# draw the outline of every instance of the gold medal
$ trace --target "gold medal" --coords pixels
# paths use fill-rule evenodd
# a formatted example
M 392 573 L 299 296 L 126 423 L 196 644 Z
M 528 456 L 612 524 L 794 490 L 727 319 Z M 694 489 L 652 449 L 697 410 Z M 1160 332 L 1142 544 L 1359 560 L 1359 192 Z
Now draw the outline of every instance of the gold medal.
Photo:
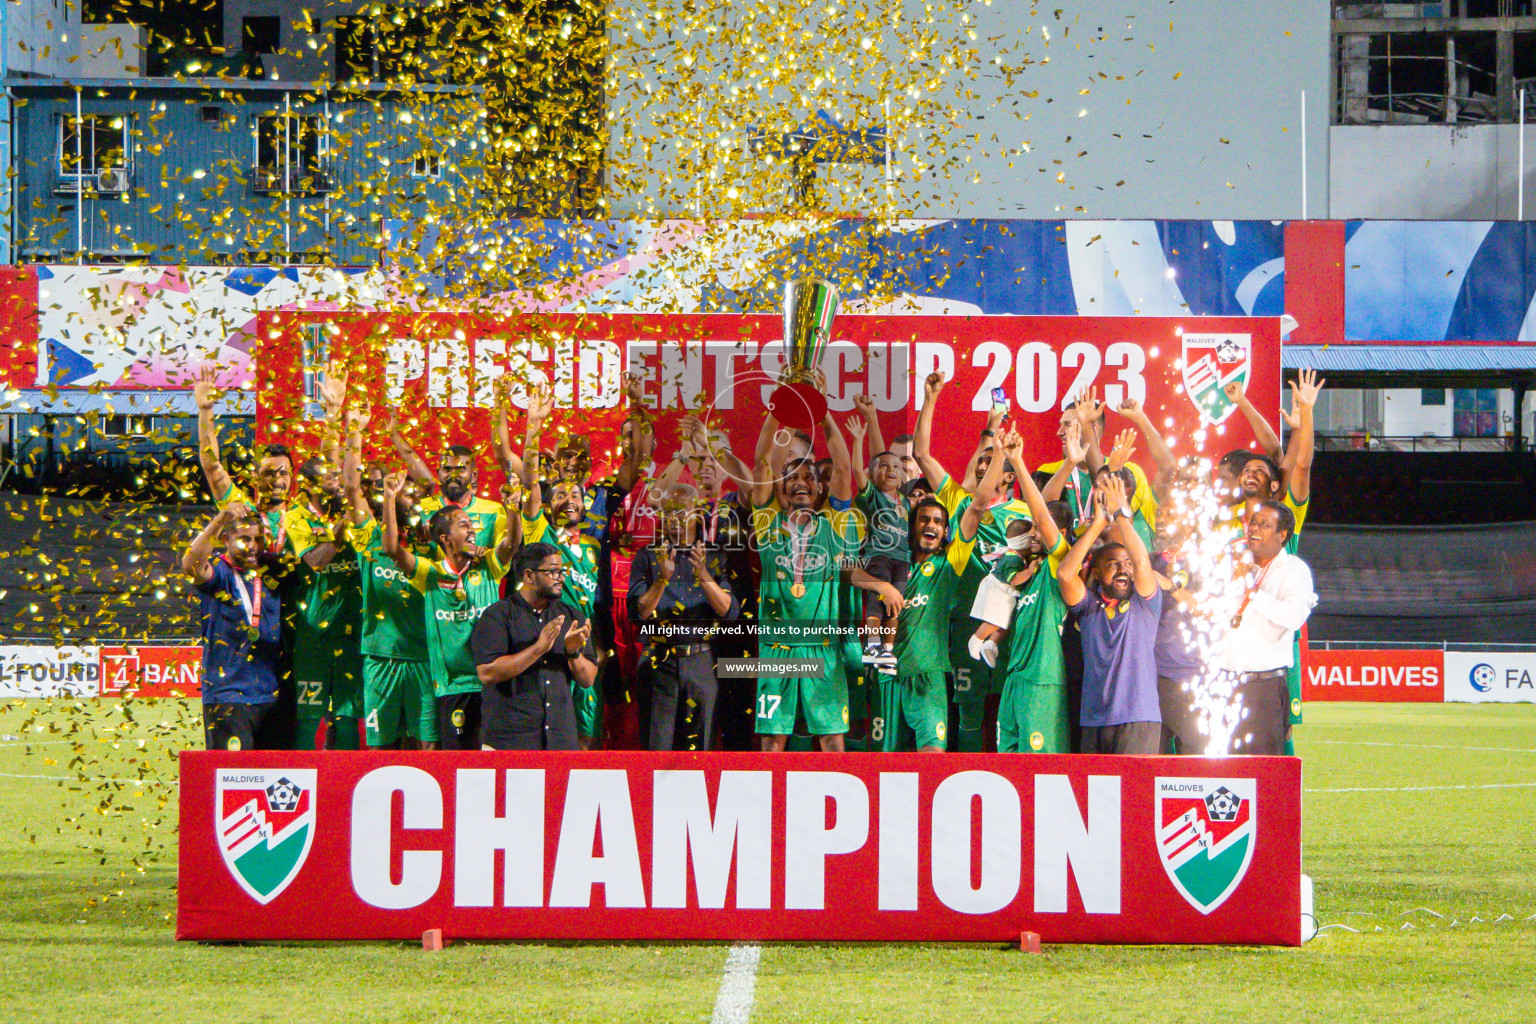
M 1238 614 L 1234 615 L 1231 621 L 1231 627 L 1235 629 L 1239 628 L 1243 617 L 1241 611 Z
M 466 598 L 466 592 L 462 585 L 461 585 L 454 588 L 452 592 L 454 598 L 459 601 L 464 601 Z
M 980 522 L 985 525 L 991 525 L 995 520 L 993 513 L 989 510 L 983 513 L 980 518 Z
M 797 599 L 802 598 L 806 595 L 807 589 L 803 583 L 797 582 L 791 586 L 790 591 L 791 595 Z

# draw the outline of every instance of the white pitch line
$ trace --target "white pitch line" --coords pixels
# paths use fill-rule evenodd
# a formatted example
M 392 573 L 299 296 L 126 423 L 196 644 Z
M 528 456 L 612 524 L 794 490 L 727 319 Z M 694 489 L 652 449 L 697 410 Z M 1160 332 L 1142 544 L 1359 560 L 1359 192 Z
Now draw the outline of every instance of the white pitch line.
M 1536 754 L 1536 748 L 1507 748 L 1472 746 L 1401 743 L 1374 741 L 1333 740 L 1313 739 L 1304 742 L 1331 745 L 1366 746 L 1397 748 L 1433 749 L 1463 751 L 1522 753 Z
M 165 780 L 147 779 L 128 779 L 113 777 L 87 777 L 26 774 L 0 773 L 0 778 L 26 779 L 60 781 L 91 782 L 112 782 L 131 785 L 164 785 L 168 784 Z
M 1303 792 L 1429 792 L 1438 789 L 1536 789 L 1536 783 L 1490 783 L 1484 786 L 1380 786 L 1376 788 L 1369 786 L 1354 786 L 1348 789 L 1307 789 Z
M 750 1020 L 755 994 L 755 979 L 761 957 L 761 947 L 756 945 L 732 946 L 728 954 L 724 972 L 711 1019 L 712 1024 L 746 1024 Z

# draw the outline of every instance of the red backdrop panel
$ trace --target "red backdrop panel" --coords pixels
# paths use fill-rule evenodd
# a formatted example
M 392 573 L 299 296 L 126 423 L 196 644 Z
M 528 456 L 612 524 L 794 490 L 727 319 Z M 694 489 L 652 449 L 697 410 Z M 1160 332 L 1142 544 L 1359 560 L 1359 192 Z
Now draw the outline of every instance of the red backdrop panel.
M 1288 758 L 1140 758 L 1095 756 L 642 754 L 380 753 L 190 752 L 182 754 L 178 937 L 186 939 L 399 939 L 434 928 L 459 938 L 1007 941 L 1030 929 L 1048 942 L 1300 944 L 1300 761 Z

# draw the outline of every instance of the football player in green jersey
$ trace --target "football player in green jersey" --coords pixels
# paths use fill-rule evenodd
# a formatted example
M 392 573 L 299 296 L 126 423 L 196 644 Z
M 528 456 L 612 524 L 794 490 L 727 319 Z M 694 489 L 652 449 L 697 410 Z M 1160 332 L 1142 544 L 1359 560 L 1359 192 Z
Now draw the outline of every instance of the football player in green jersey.
M 420 503 L 423 514 L 429 516 L 440 508 L 452 506 L 463 508 L 476 526 L 476 543 L 488 549 L 499 543 L 509 529 L 507 511 L 500 502 L 482 497 L 475 492 L 479 482 L 474 449 L 463 445 L 448 445 L 441 454 L 435 474 L 401 433 L 399 423 L 392 409 L 388 425 L 389 438 L 397 454 L 405 463 L 411 477 L 426 495 Z
M 760 589 L 760 658 L 766 661 L 783 660 L 820 664 L 820 670 L 789 676 L 759 677 L 756 728 L 764 751 L 783 752 L 800 711 L 821 751 L 842 752 L 849 721 L 848 688 L 843 662 L 844 637 L 837 632 L 845 618 L 842 595 L 844 563 L 856 552 L 860 540 L 858 518 L 852 507 L 852 478 L 849 452 L 838 428 L 828 415 L 822 423 L 833 462 L 826 508 L 817 509 L 821 491 L 814 462 L 805 458 L 790 461 L 775 481 L 770 452 L 759 446 L 752 487 L 753 534 L 763 568 Z M 764 431 L 777 427 L 770 417 Z
M 368 746 L 398 748 L 410 741 L 422 749 L 436 749 L 438 736 L 435 696 L 429 669 L 423 598 L 383 549 L 382 529 L 363 490 L 361 468 L 362 432 L 367 422 L 366 413 L 349 421 L 342 477 L 351 510 L 349 540 L 357 554 L 362 585 L 363 711 Z M 409 523 L 415 554 L 428 557 L 433 551 L 420 536 L 419 488 L 412 478 L 401 484 L 393 498 L 396 523 Z M 380 519 L 385 502 L 381 491 Z
M 1015 465 L 1005 462 L 999 487 L 994 490 L 990 505 L 982 508 L 975 546 L 950 608 L 949 638 L 954 697 L 959 722 L 954 747 L 961 752 L 980 752 L 985 745 L 983 727 L 988 701 L 1000 691 L 1002 680 L 990 666 L 969 656 L 969 642 L 976 625 L 969 612 L 992 563 L 1008 551 L 1007 527 L 1015 519 L 1030 517 L 1029 506 L 1013 497 L 1018 475 Z M 995 428 L 985 429 L 969 472 L 974 479 L 963 484 L 954 481 L 931 452 L 932 425 L 945 383 L 943 374 L 933 373 L 924 382 L 925 397 L 915 433 L 914 455 L 928 480 L 936 486 L 936 495 L 954 517 L 977 500 L 966 490 L 976 488 L 997 458 L 1007 459 L 995 443 Z M 1001 416 L 988 419 L 1001 428 Z
M 440 559 L 421 558 L 400 544 L 395 500 L 405 482 L 404 472 L 386 479 L 382 548 L 424 599 L 424 617 L 428 656 L 434 688 L 440 749 L 460 751 L 480 749 L 481 684 L 468 641 L 481 614 L 499 599 L 499 587 L 518 545 L 521 532 L 509 530 L 494 549 L 482 549 L 477 543 L 477 527 L 465 509 L 451 506 L 438 509 L 428 521 L 428 533 Z
M 970 502 L 958 518 L 953 540 L 945 539 L 950 516 L 942 503 L 931 497 L 920 500 L 911 512 L 908 543 L 912 563 L 903 591 L 857 568 L 852 574 L 857 585 L 881 595 L 888 607 L 898 610 L 896 641 L 896 675 L 879 677 L 878 713 L 871 721 L 870 740 L 880 751 L 895 752 L 914 742 L 920 752 L 941 753 L 945 750 L 948 710 L 945 674 L 950 671 L 949 608 L 969 564 L 985 507 L 989 507 L 1003 476 L 1005 460 L 992 459 L 978 487 L 977 500 Z M 1004 452 L 1013 460 L 1022 450 L 1022 439 L 1011 430 L 1002 438 Z

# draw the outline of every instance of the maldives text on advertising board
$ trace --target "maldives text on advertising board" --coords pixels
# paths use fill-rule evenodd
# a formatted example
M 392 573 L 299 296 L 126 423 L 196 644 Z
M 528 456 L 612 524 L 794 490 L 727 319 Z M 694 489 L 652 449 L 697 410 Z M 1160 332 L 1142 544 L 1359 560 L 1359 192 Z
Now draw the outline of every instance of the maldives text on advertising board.
M 522 382 L 540 378 L 553 382 L 558 422 L 591 435 L 598 458 L 616 448 L 626 371 L 640 377 L 644 403 L 668 429 L 685 412 L 703 413 L 728 432 L 738 455 L 750 454 L 784 361 L 781 318 L 763 315 L 554 314 L 496 319 L 455 313 L 417 314 L 282 312 L 260 315 L 257 402 L 259 438 L 288 441 L 317 432 L 315 382 L 329 360 L 340 360 L 377 407 L 395 409 L 419 447 L 485 443 L 496 378 L 510 375 L 514 408 L 527 407 Z M 1259 409 L 1279 410 L 1279 323 L 1276 318 L 1148 317 L 838 316 L 823 361 L 832 416 L 840 422 L 853 414 L 856 393 L 872 396 L 887 440 L 913 431 L 926 375 L 937 370 L 949 378 L 933 452 L 954 473 L 965 467 L 995 387 L 1006 393 L 1031 465 L 1059 459 L 1058 412 L 1070 398 L 1093 386 L 1113 410 L 1128 398 L 1139 402 L 1181 455 L 1201 450 L 1217 456 L 1253 441 L 1248 425 L 1221 391 L 1226 383 L 1240 380 Z
M 1292 758 L 1147 758 L 1071 756 L 667 754 L 431 753 L 187 752 L 182 754 L 177 936 L 186 940 L 411 938 L 432 927 L 461 938 L 1005 941 L 1031 929 L 1052 942 L 1300 944 L 1300 762 Z

